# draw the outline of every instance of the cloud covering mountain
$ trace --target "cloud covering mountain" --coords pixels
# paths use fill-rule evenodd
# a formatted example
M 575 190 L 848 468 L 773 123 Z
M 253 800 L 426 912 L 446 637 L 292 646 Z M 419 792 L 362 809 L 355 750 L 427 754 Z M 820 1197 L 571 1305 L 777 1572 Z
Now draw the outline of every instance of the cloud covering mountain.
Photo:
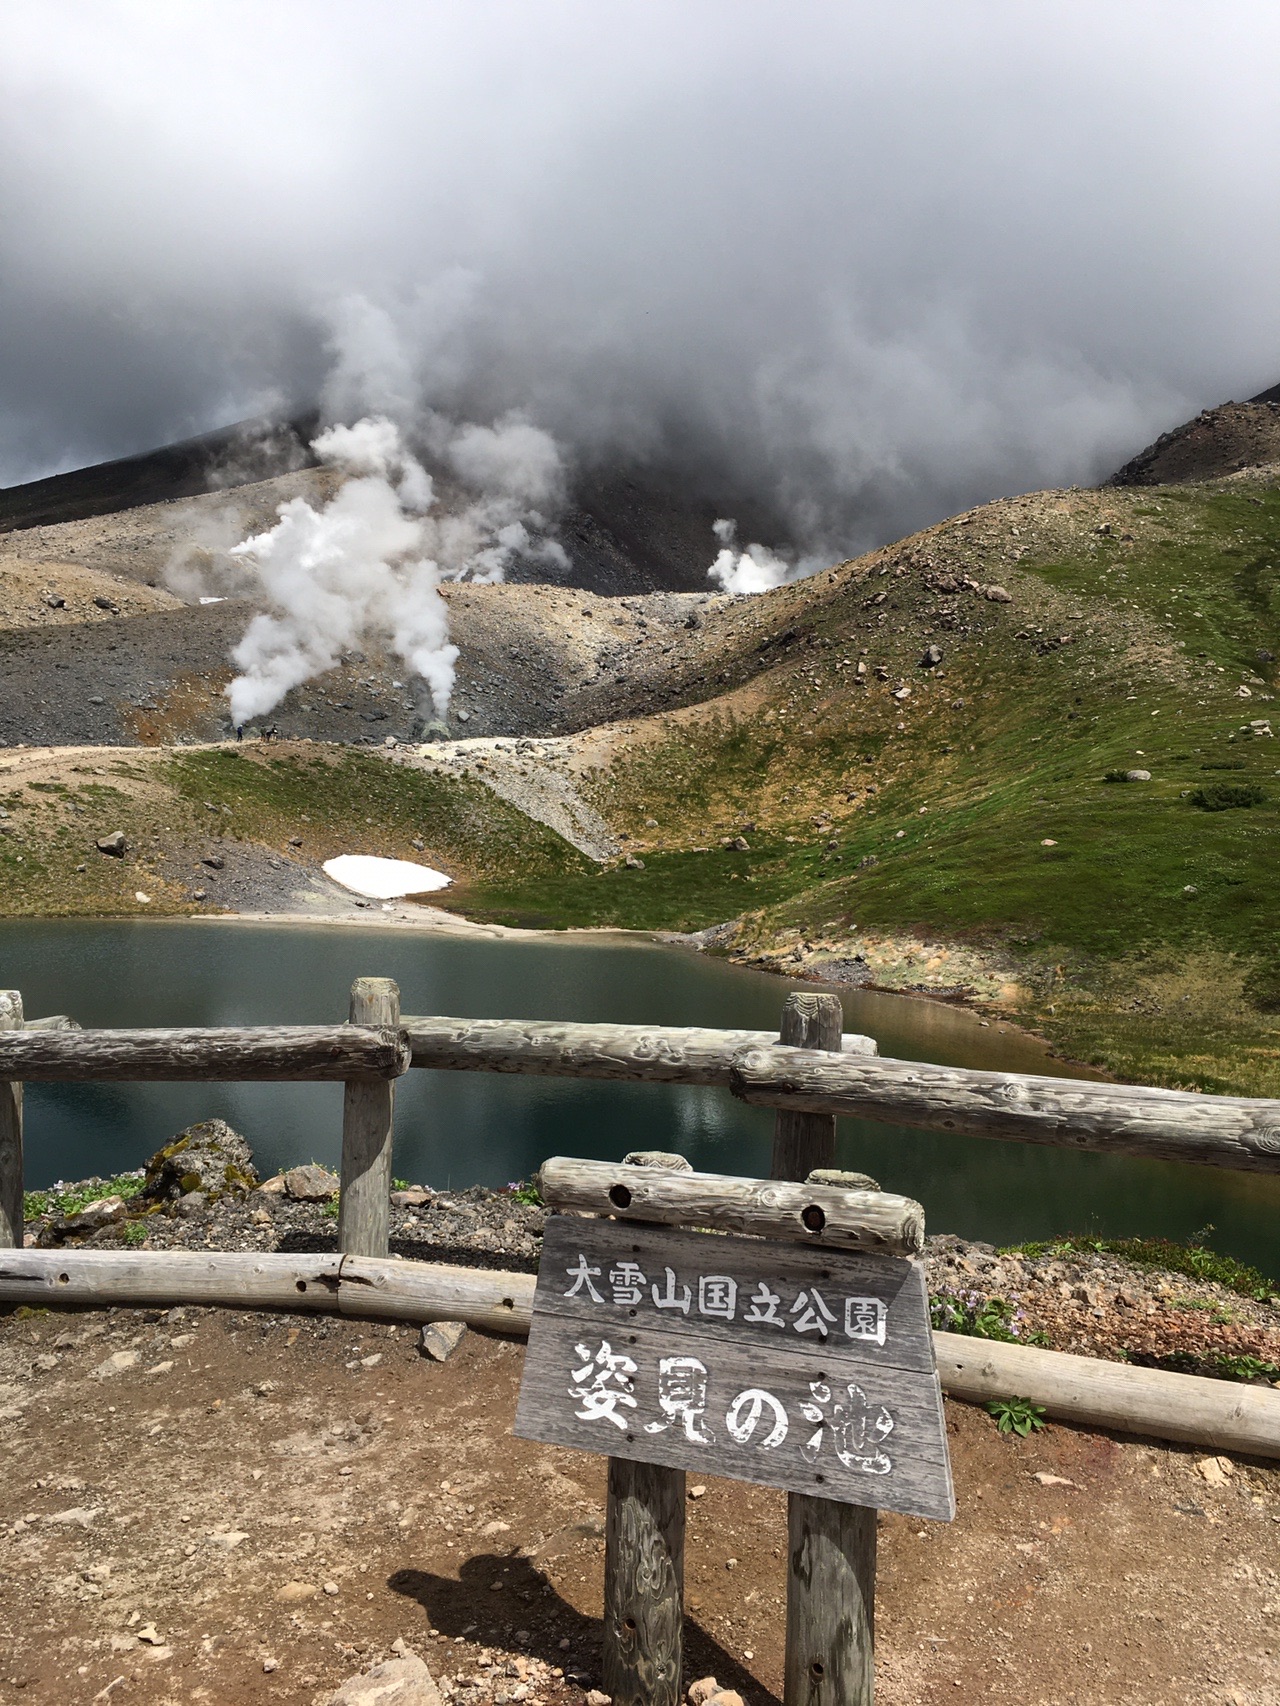
M 1279 14 L 1262 4 L 912 1 L 893 7 L 742 0 L 410 4 L 219 0 L 161 9 L 144 1 L 18 0 L 0 19 L 0 481 L 7 483 L 151 445 L 261 411 L 322 399 L 331 420 L 372 412 L 406 423 L 432 412 L 485 429 L 516 410 L 586 469 L 628 459 L 683 463 L 706 489 L 762 496 L 789 519 L 793 547 L 840 555 L 993 493 L 1100 477 L 1162 428 L 1206 403 L 1254 393 L 1280 369 Z

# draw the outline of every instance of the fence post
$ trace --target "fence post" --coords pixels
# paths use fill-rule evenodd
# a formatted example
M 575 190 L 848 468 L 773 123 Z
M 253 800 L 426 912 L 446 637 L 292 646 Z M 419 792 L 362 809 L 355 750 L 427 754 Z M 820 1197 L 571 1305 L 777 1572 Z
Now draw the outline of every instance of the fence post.
M 683 1572 L 686 1513 L 686 1471 L 611 1457 L 608 1462 L 602 1682 L 614 1706 L 678 1706 L 681 1696 L 683 1653 Z M 625 1160 L 639 1166 L 688 1170 L 689 1163 L 681 1156 L 639 1151 Z
M 793 1493 L 788 1496 L 788 1568 L 784 1706 L 872 1706 L 874 1670 L 874 1603 L 876 1568 L 876 1510 Z M 776 1116 L 771 1177 L 803 1181 L 814 1168 L 832 1168 L 835 1157 L 835 1116 L 783 1111 Z M 796 992 L 786 998 L 779 1041 L 786 1045 L 839 1051 L 844 1017 L 836 995 Z
M 0 1248 L 22 1248 L 24 1231 L 23 1193 L 24 1183 L 23 1136 L 23 1091 L 20 1082 L 0 1081 Z M 0 1031 L 22 1031 L 24 1024 L 22 996 L 18 990 L 0 991 Z
M 341 1253 L 373 1257 L 388 1256 L 392 1162 L 394 1080 L 356 1079 L 345 1082 L 344 1097 L 338 1242 Z M 352 1025 L 398 1028 L 400 1021 L 400 992 L 395 981 L 383 978 L 357 978 L 352 985 L 349 1016 Z
M 835 1152 L 835 1116 L 782 1110 L 776 1115 L 771 1174 L 772 1179 L 804 1181 L 813 1169 L 834 1167 Z M 843 1014 L 838 995 L 794 991 L 787 997 L 783 1010 L 780 1043 L 791 1046 L 840 1052 Z

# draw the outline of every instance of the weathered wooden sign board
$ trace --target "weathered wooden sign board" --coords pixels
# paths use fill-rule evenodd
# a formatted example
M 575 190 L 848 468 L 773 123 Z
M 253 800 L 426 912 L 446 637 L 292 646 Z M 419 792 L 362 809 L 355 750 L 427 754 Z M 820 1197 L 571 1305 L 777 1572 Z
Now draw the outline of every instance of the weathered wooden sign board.
M 916 1259 L 808 1248 L 799 1244 L 557 1214 L 547 1224 L 515 1429 L 524 1438 L 763 1484 L 837 1501 L 950 1521 L 955 1507 L 923 1267 Z

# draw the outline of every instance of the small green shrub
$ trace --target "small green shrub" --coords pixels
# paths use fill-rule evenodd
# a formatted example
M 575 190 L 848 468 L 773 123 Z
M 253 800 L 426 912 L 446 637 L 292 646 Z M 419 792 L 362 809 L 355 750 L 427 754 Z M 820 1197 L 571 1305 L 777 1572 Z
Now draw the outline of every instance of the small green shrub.
M 124 1228 L 123 1237 L 124 1243 L 129 1246 L 139 1246 L 146 1241 L 148 1234 L 148 1228 L 144 1220 L 135 1220 L 127 1223 Z
M 1014 1434 L 1025 1439 L 1034 1431 L 1045 1427 L 1045 1410 L 1026 1399 L 1017 1396 L 989 1402 L 986 1407 L 996 1420 L 998 1431 L 1002 1434 Z
M 1107 1239 L 1070 1235 L 1047 1241 L 1033 1241 L 1010 1247 L 1005 1252 L 1035 1257 L 1046 1256 L 1060 1260 L 1076 1254 L 1111 1254 L 1140 1267 L 1152 1268 L 1218 1284 L 1252 1299 L 1264 1301 L 1280 1293 L 1280 1287 L 1258 1270 L 1211 1249 L 1203 1242 L 1214 1230 L 1207 1225 L 1184 1244 L 1165 1238 L 1133 1238 Z
M 526 1206 L 541 1207 L 543 1202 L 536 1184 L 532 1181 L 516 1182 L 512 1181 L 506 1186 L 507 1190 L 516 1201 Z
M 1266 796 L 1264 791 L 1258 784 L 1235 784 L 1223 782 L 1217 782 L 1204 785 L 1191 791 L 1190 798 L 1193 804 L 1203 810 L 1215 812 L 1233 809 L 1251 808 L 1265 802 Z
M 977 1292 L 959 1293 L 941 1292 L 930 1295 L 930 1321 L 934 1329 L 1007 1343 L 1043 1344 L 1047 1342 L 1043 1333 L 1025 1331 L 1022 1325 L 1024 1317 L 1012 1301 L 998 1296 L 985 1296 Z

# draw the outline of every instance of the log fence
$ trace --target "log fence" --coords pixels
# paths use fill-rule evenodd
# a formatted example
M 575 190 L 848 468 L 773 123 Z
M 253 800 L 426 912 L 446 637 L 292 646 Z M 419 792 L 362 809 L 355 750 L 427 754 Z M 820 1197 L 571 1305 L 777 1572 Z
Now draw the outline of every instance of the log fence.
M 401 1016 L 399 991 L 391 979 L 357 979 L 346 1025 L 82 1031 L 67 1015 L 25 1020 L 20 992 L 0 990 L 0 1305 L 201 1304 L 311 1310 L 421 1322 L 452 1320 L 518 1336 L 528 1334 L 534 1295 L 533 1277 L 388 1259 L 395 1080 L 411 1069 L 476 1070 L 719 1087 L 777 1113 L 770 1182 L 693 1175 L 679 1156 L 644 1153 L 603 1180 L 598 1166 L 561 1159 L 544 1168 L 544 1195 L 563 1212 L 772 1237 L 889 1257 L 917 1256 L 924 1240 L 919 1207 L 860 1176 L 835 1172 L 835 1118 L 844 1114 L 963 1134 L 1263 1172 L 1280 1172 L 1280 1102 L 882 1060 L 872 1038 L 842 1035 L 839 998 L 802 992 L 787 998 L 780 1038 L 758 1031 Z M 23 1250 L 23 1083 L 132 1081 L 324 1081 L 344 1085 L 338 1247 L 333 1255 Z M 951 1395 L 979 1401 L 1016 1391 L 1059 1417 L 1280 1458 L 1280 1393 L 935 1332 L 937 1368 Z M 617 1706 L 674 1706 L 679 1696 L 685 1471 L 610 1457 L 606 1533 L 605 1682 Z M 872 1701 L 876 1546 L 875 1510 L 789 1493 L 786 1706 L 861 1706 Z

